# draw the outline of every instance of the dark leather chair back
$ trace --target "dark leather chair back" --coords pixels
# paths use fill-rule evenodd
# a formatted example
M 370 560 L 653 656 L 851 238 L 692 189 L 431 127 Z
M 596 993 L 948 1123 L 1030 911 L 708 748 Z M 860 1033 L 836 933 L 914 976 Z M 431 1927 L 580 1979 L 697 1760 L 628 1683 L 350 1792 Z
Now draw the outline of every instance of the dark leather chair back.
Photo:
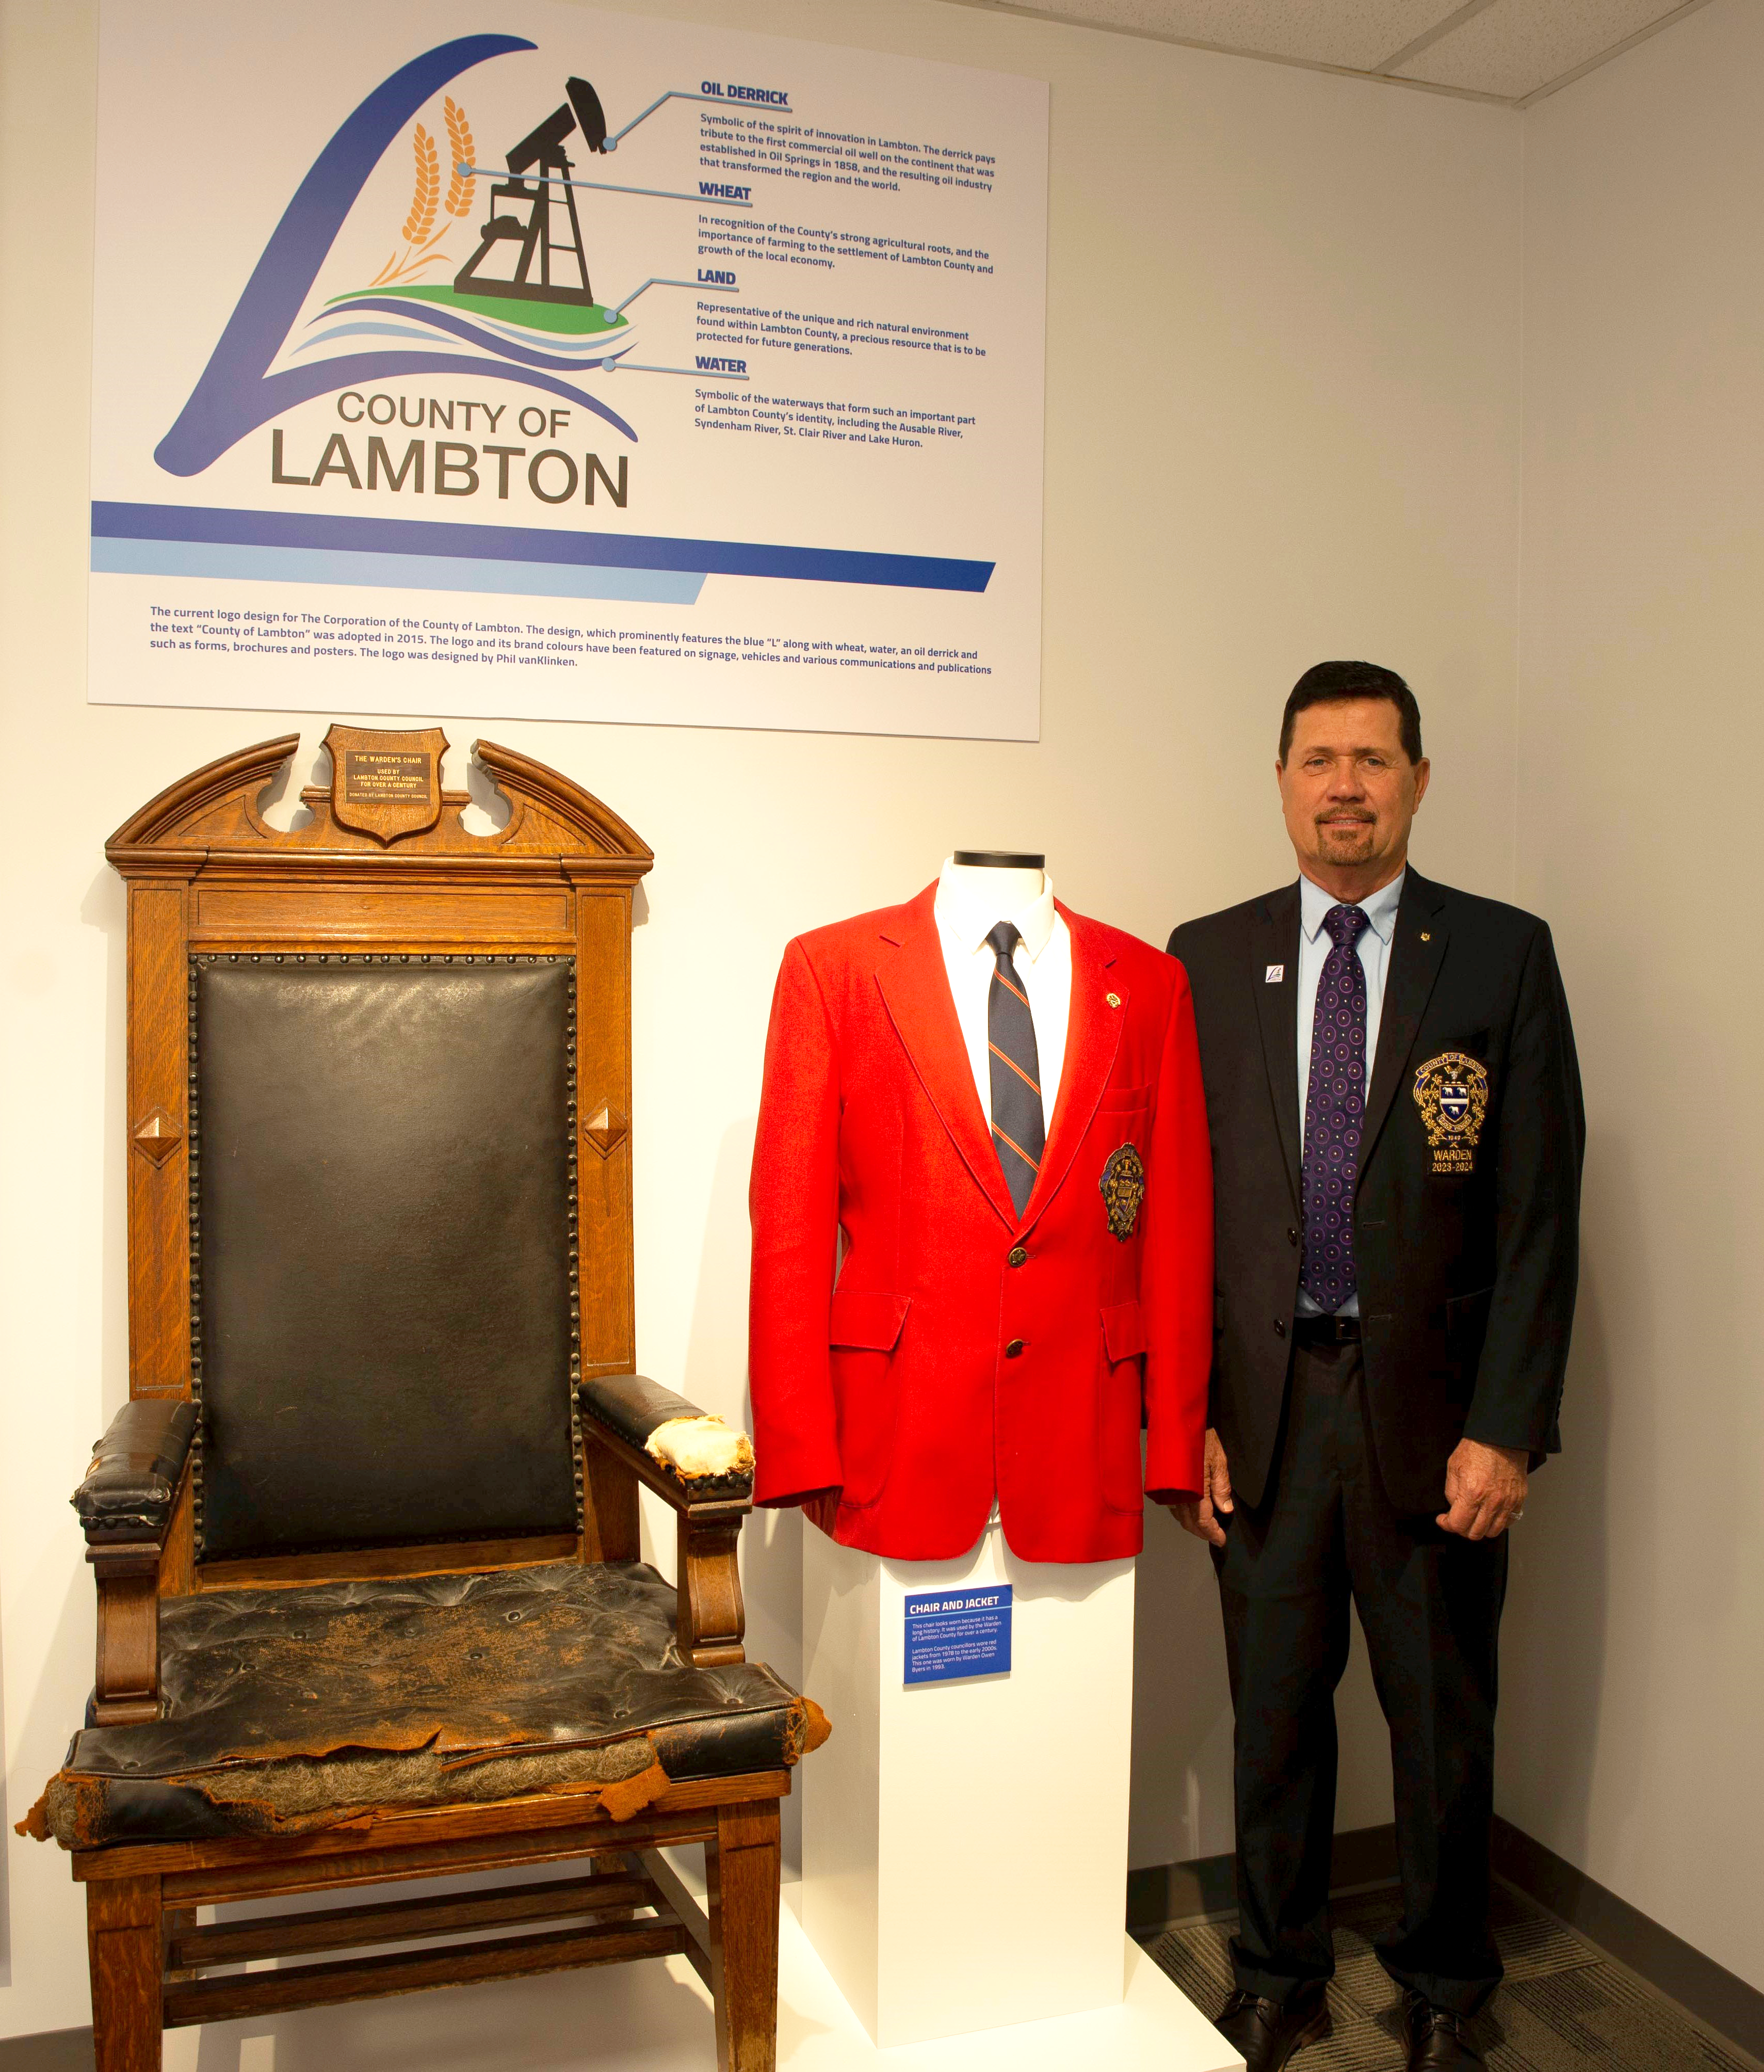
M 203 1414 L 196 1507 L 197 1559 L 211 1561 L 345 1548 L 578 1531 L 581 1497 L 572 1411 L 580 1363 L 576 1245 L 574 960 L 565 956 L 206 956 L 191 958 L 194 1379 Z

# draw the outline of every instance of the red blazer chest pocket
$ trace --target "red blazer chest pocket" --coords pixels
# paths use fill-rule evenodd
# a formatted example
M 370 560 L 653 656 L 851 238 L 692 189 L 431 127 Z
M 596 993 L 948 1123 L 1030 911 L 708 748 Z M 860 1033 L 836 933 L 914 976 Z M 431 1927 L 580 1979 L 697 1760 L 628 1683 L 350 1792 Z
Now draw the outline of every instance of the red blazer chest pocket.
M 1099 1117 L 1126 1118 L 1149 1106 L 1153 1089 L 1149 1085 L 1134 1087 L 1107 1087 L 1100 1097 L 1096 1112 Z

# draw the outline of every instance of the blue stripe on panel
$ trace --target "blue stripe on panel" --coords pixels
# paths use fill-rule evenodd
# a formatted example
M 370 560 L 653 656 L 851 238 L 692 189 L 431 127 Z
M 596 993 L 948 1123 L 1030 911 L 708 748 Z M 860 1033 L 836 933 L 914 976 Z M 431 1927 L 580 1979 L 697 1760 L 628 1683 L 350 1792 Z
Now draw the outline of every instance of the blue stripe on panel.
M 92 507 L 92 537 L 307 549 L 356 555 L 405 554 L 473 561 L 653 569 L 979 593 L 986 590 L 995 563 L 976 560 L 652 536 L 187 506 L 96 502 Z
M 93 536 L 90 567 L 96 573 L 275 581 L 486 594 L 683 604 L 695 604 L 705 578 L 700 573 L 656 569 L 625 569 L 490 560 L 471 561 L 420 554 L 342 552 L 316 549 Z

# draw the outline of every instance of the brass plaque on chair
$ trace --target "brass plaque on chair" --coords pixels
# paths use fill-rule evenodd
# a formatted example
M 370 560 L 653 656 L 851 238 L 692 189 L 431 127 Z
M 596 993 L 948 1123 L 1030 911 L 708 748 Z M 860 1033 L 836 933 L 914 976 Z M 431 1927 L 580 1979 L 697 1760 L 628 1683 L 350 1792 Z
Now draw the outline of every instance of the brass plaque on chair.
M 441 808 L 441 758 L 448 745 L 441 730 L 376 730 L 337 725 L 331 726 L 325 740 L 333 763 L 332 812 L 339 825 L 369 835 L 384 844 L 434 826 Z

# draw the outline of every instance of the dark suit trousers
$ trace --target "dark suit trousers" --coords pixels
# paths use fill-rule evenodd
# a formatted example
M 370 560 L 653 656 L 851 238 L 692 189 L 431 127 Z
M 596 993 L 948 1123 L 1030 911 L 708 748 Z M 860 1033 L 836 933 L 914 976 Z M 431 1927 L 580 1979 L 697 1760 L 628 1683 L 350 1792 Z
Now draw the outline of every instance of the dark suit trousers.
M 1472 1544 L 1394 1511 L 1384 1491 L 1372 1452 L 1359 1345 L 1294 1348 L 1283 1432 L 1264 1503 L 1253 1510 L 1241 1500 L 1226 1523 L 1227 1547 L 1215 1551 L 1236 1719 L 1235 1770 L 1239 1928 L 1232 1951 L 1238 1987 L 1276 2000 L 1334 1970 L 1327 1892 L 1338 1765 L 1334 1694 L 1348 1658 L 1350 1599 L 1358 1609 L 1391 1741 L 1403 1914 L 1377 1953 L 1393 1980 L 1461 2013 L 1475 2012 L 1502 1975 L 1487 1920 L 1498 1629 L 1508 1572 L 1507 1538 Z

